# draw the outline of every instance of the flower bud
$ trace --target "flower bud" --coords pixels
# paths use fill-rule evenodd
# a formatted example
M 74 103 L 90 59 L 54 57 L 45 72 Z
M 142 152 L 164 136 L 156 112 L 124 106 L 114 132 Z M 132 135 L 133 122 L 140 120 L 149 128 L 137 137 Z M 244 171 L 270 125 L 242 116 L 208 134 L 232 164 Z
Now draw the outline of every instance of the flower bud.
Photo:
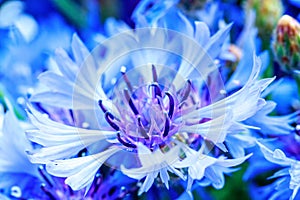
M 255 10 L 256 16 L 255 24 L 258 29 L 259 36 L 264 40 L 270 40 L 272 31 L 273 31 L 275 27 L 278 20 L 282 14 L 283 12 L 283 6 L 281 0 L 248 0 L 246 5 L 246 9 L 247 11 L 251 10 Z
M 274 35 L 274 39 L 272 47 L 273 47 L 273 51 L 277 61 L 280 65 L 283 71 L 289 72 L 300 69 L 300 24 L 293 18 L 287 15 L 283 15 L 278 22 Z

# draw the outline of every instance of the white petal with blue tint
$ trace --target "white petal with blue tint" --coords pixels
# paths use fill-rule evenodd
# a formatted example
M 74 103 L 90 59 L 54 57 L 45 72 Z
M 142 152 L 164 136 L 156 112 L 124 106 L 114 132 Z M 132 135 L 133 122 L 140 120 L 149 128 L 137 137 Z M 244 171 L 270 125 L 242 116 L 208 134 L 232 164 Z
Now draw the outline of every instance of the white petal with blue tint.
M 184 177 L 182 173 L 177 170 L 172 165 L 177 162 L 179 158 L 178 153 L 179 155 L 179 146 L 172 147 L 168 152 L 164 153 L 159 150 L 152 152 L 142 144 L 138 144 L 138 153 L 141 164 L 141 167 L 137 168 L 132 168 L 128 169 L 121 165 L 121 171 L 126 175 L 132 178 L 139 180 L 146 177 L 144 182 L 139 191 L 139 195 L 140 194 L 149 190 L 158 174 L 159 174 L 163 182 L 168 189 L 169 186 L 168 182 L 169 178 L 168 171 L 172 172 L 176 174 L 180 174 L 179 178 L 180 177 Z
M 291 199 L 294 199 L 297 194 L 300 187 L 300 165 L 299 160 L 298 162 L 292 165 L 289 171 L 290 176 L 291 178 L 289 188 L 293 190 L 293 193 Z
M 28 159 L 26 153 L 26 149 L 33 150 L 29 140 L 27 140 L 24 130 L 20 126 L 20 124 L 13 111 L 11 106 L 9 111 L 7 111 L 4 116 L 3 128 L 2 129 L 2 134 L 0 134 L 0 171 L 3 172 L 24 173 L 29 174 L 34 176 L 38 176 L 37 169 Z
M 46 168 L 49 173 L 61 177 L 69 177 L 65 180 L 66 184 L 71 186 L 73 190 L 78 190 L 87 187 L 93 180 L 93 178 L 98 170 L 107 159 L 114 154 L 120 150 L 120 149 L 116 147 L 112 147 L 100 153 L 88 156 L 70 159 L 64 160 L 57 160 L 50 162 L 46 164 Z M 86 188 L 87 190 L 90 188 Z
M 35 130 L 27 131 L 27 135 L 30 140 L 39 144 L 43 145 L 43 149 L 37 149 L 33 151 L 29 151 L 31 161 L 37 163 L 37 162 L 44 163 L 50 160 L 62 159 L 63 158 L 68 158 L 78 153 L 81 149 L 85 148 L 94 143 L 98 141 L 105 140 L 112 137 L 115 137 L 116 133 L 115 131 L 110 131 L 92 130 L 74 127 L 66 125 L 53 121 L 31 108 L 30 111 L 34 114 L 28 113 L 30 119 L 33 125 L 37 127 L 40 130 Z
M 73 35 L 72 48 L 75 61 L 72 61 L 64 50 L 58 49 L 56 53 L 56 59 L 59 71 L 57 72 L 47 72 L 40 75 L 40 81 L 48 87 L 49 87 L 50 91 L 36 91 L 30 99 L 33 102 L 42 102 L 49 105 L 55 106 L 60 105 L 66 108 L 75 109 L 94 109 L 94 105 L 98 99 L 107 99 L 99 81 L 99 87 L 96 87 L 99 78 L 103 73 L 104 67 L 100 68 L 92 56 L 90 56 L 89 52 L 80 40 L 77 35 Z M 88 67 L 81 67 L 82 64 L 90 66 Z
M 260 96 L 261 93 L 266 86 L 271 83 L 275 79 L 265 79 L 260 81 L 256 81 L 260 67 L 259 61 L 254 57 L 255 61 L 256 61 L 249 79 L 244 87 L 230 96 L 204 107 L 186 114 L 185 118 L 197 118 L 208 117 L 206 118 L 217 117 L 223 115 L 228 109 L 232 110 L 233 114 L 233 121 L 242 121 L 252 116 L 260 109 L 264 106 L 265 102 Z
M 202 150 L 196 151 L 187 147 L 186 146 L 184 151 L 187 157 L 184 160 L 176 163 L 175 166 L 180 168 L 183 167 L 188 167 L 188 173 L 189 175 L 192 179 L 201 180 L 207 175 L 206 173 L 210 174 L 209 176 L 214 176 L 213 180 L 220 180 L 220 184 L 225 181 L 221 181 L 224 179 L 222 171 L 217 170 L 219 167 L 224 168 L 224 171 L 230 171 L 235 169 L 228 169 L 226 168 L 236 166 L 242 163 L 252 155 L 252 154 L 247 155 L 247 156 L 235 159 L 225 159 L 224 157 L 216 158 L 209 156 L 205 155 L 200 151 Z
M 258 142 L 257 143 L 261 150 L 265 158 L 269 161 L 280 165 L 287 166 L 288 166 L 295 162 L 295 161 L 289 158 L 287 158 L 285 154 L 279 149 L 274 150 L 276 151 L 272 151 L 262 144 L 263 143 Z
M 226 136 L 227 130 L 229 129 L 233 122 L 232 121 L 232 115 L 231 111 L 228 110 L 224 115 L 206 122 L 194 125 L 185 125 L 179 130 L 181 131 L 185 131 L 191 133 L 195 133 L 200 135 L 208 140 L 209 140 L 215 143 L 220 143 L 224 141 Z
M 72 38 L 72 52 L 73 54 L 77 65 L 81 65 L 84 61 L 89 55 L 90 53 L 89 51 L 77 35 L 78 34 L 74 34 Z

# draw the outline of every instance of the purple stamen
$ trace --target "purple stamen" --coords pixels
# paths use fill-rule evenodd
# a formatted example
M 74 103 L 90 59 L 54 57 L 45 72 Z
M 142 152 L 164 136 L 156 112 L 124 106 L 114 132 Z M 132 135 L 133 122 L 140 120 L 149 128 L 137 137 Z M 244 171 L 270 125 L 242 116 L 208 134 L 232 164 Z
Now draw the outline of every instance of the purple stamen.
M 104 113 L 108 112 L 107 111 L 107 110 L 104 106 L 102 100 L 99 100 L 98 103 L 99 106 L 103 112 Z
M 168 115 L 171 120 L 172 117 L 174 112 L 175 104 L 173 96 L 169 93 L 171 92 L 168 92 L 168 91 L 164 93 L 168 96 L 169 100 L 169 110 Z
M 126 84 L 127 84 L 128 89 L 132 92 L 133 90 L 133 88 L 125 72 L 126 71 L 121 71 L 121 72 Z
M 187 83 L 185 87 L 182 91 L 183 91 L 181 95 L 182 97 L 181 102 L 187 99 L 190 93 L 191 89 L 191 81 L 189 80 L 187 80 Z
M 197 103 L 194 97 L 192 96 L 190 96 L 192 103 L 192 104 L 196 105 L 194 104 L 198 104 Z
M 185 102 L 181 102 L 178 106 L 180 110 L 183 106 L 185 106 L 189 105 Z
M 154 97 L 158 96 L 161 97 L 162 96 L 161 91 L 157 83 L 152 83 L 154 84 L 149 85 L 154 88 Z
M 142 135 L 147 139 L 149 139 L 149 136 L 147 135 L 147 131 L 145 130 L 143 125 L 141 121 L 141 119 L 142 118 L 138 117 L 138 121 L 139 129 L 140 130 Z
M 152 71 L 153 77 L 153 81 L 157 83 L 158 82 L 156 69 L 154 65 L 152 63 Z
M 118 126 L 111 120 L 114 120 L 115 119 L 113 115 L 109 112 L 107 111 L 105 114 L 105 118 L 108 123 L 109 123 L 111 127 L 117 131 L 119 131 L 119 126 Z
M 128 147 L 130 148 L 134 148 L 138 147 L 134 144 L 128 143 L 124 141 L 121 137 L 119 131 L 117 134 L 117 138 L 122 145 L 123 143 L 123 145 Z
M 166 117 L 165 126 L 164 132 L 163 133 L 163 137 L 166 137 L 168 135 L 170 128 L 170 122 L 168 117 Z
M 70 115 L 72 122 L 73 126 L 75 122 L 75 118 L 74 115 L 73 110 L 69 110 Z
M 158 78 L 156 69 L 154 65 L 152 65 L 152 69 L 153 81 L 145 85 L 138 87 L 136 91 L 131 90 L 137 86 L 131 85 L 125 73 L 127 68 L 122 67 L 121 72 L 126 83 L 127 83 L 128 87 L 120 91 L 122 93 L 115 96 L 117 98 L 121 98 L 116 106 L 119 111 L 123 115 L 122 118 L 118 119 L 106 108 L 104 100 L 99 100 L 98 102 L 99 106 L 104 113 L 105 118 L 108 123 L 116 132 L 119 144 L 127 148 L 137 148 L 137 142 L 141 142 L 150 149 L 155 150 L 159 144 L 164 143 L 168 140 L 168 136 L 170 137 L 177 131 L 179 125 L 177 120 L 172 121 L 181 113 L 177 113 L 177 109 L 180 109 L 179 105 L 189 105 L 191 102 L 186 100 L 192 92 L 191 81 L 187 80 L 184 86 L 177 92 L 166 91 L 166 89 L 161 87 L 158 83 Z
M 132 100 L 132 99 L 129 94 L 128 90 L 124 90 L 125 97 L 127 100 L 131 109 L 135 115 L 139 115 L 139 113 Z
M 138 125 L 142 127 L 143 127 L 143 125 L 141 121 L 141 117 L 139 115 L 138 120 Z

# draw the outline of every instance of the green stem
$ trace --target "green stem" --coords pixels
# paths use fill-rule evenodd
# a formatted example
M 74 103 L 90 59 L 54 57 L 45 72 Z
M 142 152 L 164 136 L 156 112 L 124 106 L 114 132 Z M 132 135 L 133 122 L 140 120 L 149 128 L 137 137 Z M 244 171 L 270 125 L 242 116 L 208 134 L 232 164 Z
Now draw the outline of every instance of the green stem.
M 82 28 L 86 26 L 86 21 L 87 17 L 86 15 L 86 11 L 81 8 L 77 3 L 71 0 L 52 0 L 53 2 L 60 11 L 75 25 L 80 28 Z
M 300 74 L 294 74 L 294 77 L 296 81 L 297 85 L 298 97 L 300 97 Z
M 268 49 L 268 52 L 270 56 L 270 61 L 268 65 L 266 70 L 265 70 L 263 74 L 263 78 L 269 78 L 274 76 L 274 63 L 273 65 L 274 56 L 271 49 Z
M 23 120 L 27 119 L 26 118 L 26 114 L 24 110 L 13 101 L 11 100 L 12 98 L 11 99 L 4 88 L 0 85 L 0 105 L 2 105 L 5 111 L 6 110 L 8 109 L 8 104 L 7 106 L 5 98 L 9 100 L 8 101 L 12 104 L 13 110 L 18 119 Z

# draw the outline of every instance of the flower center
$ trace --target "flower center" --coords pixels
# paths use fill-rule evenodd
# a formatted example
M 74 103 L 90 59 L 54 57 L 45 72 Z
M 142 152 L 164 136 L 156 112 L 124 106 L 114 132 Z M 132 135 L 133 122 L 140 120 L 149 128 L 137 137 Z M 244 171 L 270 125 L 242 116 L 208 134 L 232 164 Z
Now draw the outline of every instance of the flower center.
M 183 123 L 181 119 L 181 112 L 196 104 L 192 89 L 192 84 L 190 80 L 187 80 L 185 85 L 181 90 L 177 91 L 171 87 L 166 87 L 160 84 L 159 85 L 156 69 L 154 65 L 152 65 L 152 82 L 142 85 L 137 88 L 133 87 L 125 72 L 121 70 L 122 75 L 127 87 L 119 92 L 115 101 L 115 105 L 121 116 L 119 119 L 104 107 L 102 100 L 99 100 L 99 106 L 105 114 L 105 119 L 112 128 L 117 131 L 117 138 L 122 145 L 131 148 L 137 148 L 136 144 L 140 142 L 147 146 L 152 150 L 167 144 L 171 137 L 178 133 L 178 131 Z

